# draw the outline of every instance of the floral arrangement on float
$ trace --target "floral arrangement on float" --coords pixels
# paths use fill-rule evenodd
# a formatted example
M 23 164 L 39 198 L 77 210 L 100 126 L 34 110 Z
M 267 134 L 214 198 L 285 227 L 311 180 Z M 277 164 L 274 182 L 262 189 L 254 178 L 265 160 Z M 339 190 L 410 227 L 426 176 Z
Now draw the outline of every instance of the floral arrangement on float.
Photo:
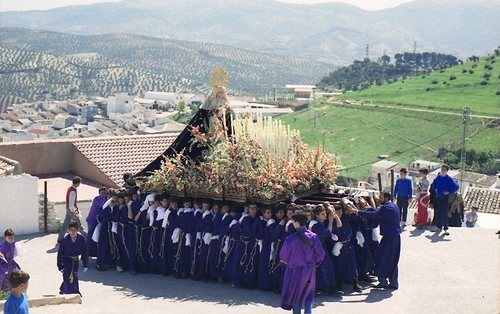
M 192 138 L 189 149 L 195 146 L 203 147 L 206 151 L 201 162 L 190 159 L 182 151 L 174 156 L 165 158 L 160 169 L 155 170 L 140 188 L 147 191 L 164 191 L 168 193 L 183 196 L 205 196 L 217 199 L 244 201 L 248 199 L 255 200 L 265 203 L 271 203 L 288 199 L 293 196 L 299 196 L 318 192 L 321 184 L 328 185 L 333 184 L 337 176 L 337 167 L 333 158 L 319 146 L 313 150 L 300 140 L 299 130 L 291 130 L 289 126 L 283 126 L 280 120 L 275 120 L 257 115 L 255 121 L 250 113 L 242 117 L 236 116 L 232 118 L 233 137 L 229 138 L 222 132 L 202 133 L 199 126 L 191 128 Z
M 230 115 L 230 107 L 225 91 L 227 80 L 227 74 L 223 68 L 216 68 L 211 76 L 212 91 L 186 129 L 176 140 L 176 151 L 172 154 L 164 157 L 160 167 L 152 172 L 140 185 L 142 191 L 166 192 L 172 195 L 185 196 L 196 196 L 239 201 L 254 200 L 265 203 L 272 203 L 307 194 L 319 192 L 320 185 L 332 185 L 337 177 L 337 167 L 333 158 L 319 146 L 311 151 L 306 144 L 301 141 L 299 131 L 283 125 L 280 121 L 258 114 Z

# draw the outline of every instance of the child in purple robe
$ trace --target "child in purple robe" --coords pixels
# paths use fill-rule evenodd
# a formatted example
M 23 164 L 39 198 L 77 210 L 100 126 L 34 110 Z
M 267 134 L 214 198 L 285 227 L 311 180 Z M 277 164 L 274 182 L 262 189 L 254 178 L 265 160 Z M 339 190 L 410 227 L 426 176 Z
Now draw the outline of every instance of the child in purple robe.
M 69 233 L 64 236 L 59 246 L 57 257 L 57 267 L 63 274 L 63 282 L 60 287 L 60 294 L 81 294 L 79 290 L 78 273 L 80 255 L 84 268 L 84 273 L 89 268 L 89 259 L 86 241 L 84 236 L 78 232 L 79 226 L 76 221 L 70 221 L 69 226 Z
M 284 277 L 281 300 L 281 308 L 288 310 L 293 310 L 293 313 L 300 313 L 302 307 L 304 304 L 305 313 L 312 313 L 312 305 L 315 291 L 316 279 L 316 269 L 321 263 L 325 257 L 321 242 L 316 234 L 306 229 L 307 217 L 305 213 L 297 212 L 292 217 L 294 226 L 297 230 L 296 233 L 287 237 L 280 252 L 280 263 L 285 266 L 284 273 Z
M 97 257 L 97 244 L 92 238 L 94 231 L 98 223 L 97 218 L 98 213 L 101 206 L 106 202 L 107 198 L 107 187 L 100 187 L 98 191 L 99 195 L 95 196 L 93 200 L 90 208 L 89 213 L 86 219 L 87 225 L 88 226 L 87 241 L 89 256 Z
M 16 255 L 16 244 L 14 240 L 14 231 L 11 229 L 7 229 L 4 233 L 5 240 L 0 247 L 0 289 L 7 292 L 11 292 L 11 286 L 10 286 L 8 277 L 11 272 L 16 269 L 20 269 L 20 266 L 13 260 Z

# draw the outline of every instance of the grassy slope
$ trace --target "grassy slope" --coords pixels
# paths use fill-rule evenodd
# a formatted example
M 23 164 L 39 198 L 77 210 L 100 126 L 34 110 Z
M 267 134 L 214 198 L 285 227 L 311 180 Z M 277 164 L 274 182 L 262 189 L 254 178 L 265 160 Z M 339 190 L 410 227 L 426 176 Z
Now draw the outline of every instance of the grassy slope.
M 342 95 L 343 98 L 357 99 L 361 102 L 370 102 L 382 104 L 378 107 L 358 104 L 348 105 L 340 105 L 340 99 L 334 99 L 313 105 L 309 109 L 296 113 L 280 117 L 284 122 L 301 131 L 302 140 L 312 146 L 325 143 L 325 149 L 338 155 L 340 164 L 346 167 L 342 175 L 357 179 L 362 179 L 370 175 L 371 164 L 377 161 L 378 155 L 388 154 L 392 160 L 407 164 L 417 159 L 437 160 L 437 148 L 444 146 L 460 147 L 463 130 L 461 112 L 464 106 L 472 107 L 472 114 L 500 117 L 500 96 L 494 95 L 500 88 L 500 60 L 497 69 L 487 70 L 492 73 L 488 85 L 484 86 L 478 85 L 482 79 L 477 72 L 485 73 L 483 59 L 474 70 L 474 74 L 462 73 L 462 69 L 470 69 L 473 63 L 467 63 L 461 66 L 431 73 L 423 78 L 419 77 L 379 87 L 374 87 L 361 92 Z M 500 131 L 486 126 L 494 119 L 471 117 L 467 130 L 467 149 L 474 149 L 478 151 L 498 151 L 500 146 Z M 456 75 L 456 79 L 450 82 L 449 75 Z M 457 115 L 447 115 L 439 112 L 451 112 Z M 418 108 L 430 111 L 411 111 Z M 438 80 L 439 84 L 432 84 L 432 80 Z M 425 88 L 434 88 L 428 92 Z M 447 85 L 442 84 L 446 79 Z
M 463 107 L 471 107 L 473 114 L 500 115 L 500 96 L 495 93 L 500 90 L 500 56 L 492 60 L 482 59 L 478 62 L 468 62 L 458 66 L 439 71 L 434 71 L 427 75 L 423 75 L 394 83 L 371 88 L 357 93 L 349 93 L 348 97 L 365 101 L 370 101 L 382 103 L 391 103 L 425 107 L 433 106 L 437 108 L 453 111 L 461 111 Z M 485 74 L 490 76 L 487 85 L 479 85 L 484 79 Z M 487 64 L 493 69 L 484 69 Z M 455 80 L 450 80 L 450 76 L 456 76 Z M 437 80 L 437 84 L 432 83 Z M 469 70 L 473 71 L 472 75 Z

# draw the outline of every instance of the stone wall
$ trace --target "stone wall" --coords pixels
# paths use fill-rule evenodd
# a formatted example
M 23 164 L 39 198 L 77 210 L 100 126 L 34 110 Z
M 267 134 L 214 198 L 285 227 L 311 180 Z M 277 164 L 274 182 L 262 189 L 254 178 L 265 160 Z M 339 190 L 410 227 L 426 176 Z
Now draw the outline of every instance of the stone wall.
M 47 201 L 47 232 L 58 232 L 62 223 L 61 219 L 57 217 L 57 212 L 55 208 L 55 203 L 53 202 Z M 44 194 L 39 194 L 39 215 L 38 224 L 40 232 L 44 232 Z

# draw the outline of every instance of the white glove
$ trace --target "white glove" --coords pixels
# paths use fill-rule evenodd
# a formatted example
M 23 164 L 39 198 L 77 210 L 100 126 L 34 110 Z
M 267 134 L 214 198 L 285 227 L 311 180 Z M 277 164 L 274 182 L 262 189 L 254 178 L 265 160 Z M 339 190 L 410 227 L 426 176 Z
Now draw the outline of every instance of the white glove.
M 59 271 L 62 273 L 64 273 L 64 269 L 63 269 Z
M 228 255 L 227 254 L 229 249 L 229 237 L 226 237 L 225 240 L 223 250 L 224 254 Z
M 212 234 L 210 233 L 205 233 L 204 237 L 203 235 L 203 240 L 206 245 L 210 245 L 211 240 L 212 238 Z
M 190 247 L 191 245 L 191 235 L 192 234 L 188 233 L 185 235 L 186 243 L 185 241 L 185 246 L 186 246 Z
M 332 234 L 331 237 L 332 240 L 334 241 L 338 241 L 338 236 L 336 234 Z
M 180 232 L 180 228 L 175 228 L 171 237 L 172 243 L 177 243 L 179 240 Z
M 332 252 L 334 256 L 339 256 L 340 254 L 341 248 L 342 250 L 343 244 L 340 242 L 336 242 L 334 246 L 333 247 Z
M 269 219 L 267 222 L 266 226 L 269 226 L 275 223 L 276 221 L 273 219 Z
M 201 239 L 202 232 L 197 232 L 196 235 L 196 239 L 199 240 Z
M 357 231 L 356 235 L 357 243 L 360 247 L 363 247 L 363 245 L 365 241 L 365 239 L 363 235 L 360 231 Z
M 111 232 L 115 233 L 116 234 L 117 234 L 118 224 L 118 222 L 112 222 Z
M 83 271 L 85 272 L 89 269 L 86 267 L 82 269 L 84 270 Z
M 354 202 L 357 203 L 359 202 L 359 198 L 358 195 L 355 195 L 354 198 Z
M 261 252 L 263 247 L 263 240 L 258 240 L 259 252 Z
M 378 242 L 379 242 L 381 238 L 378 226 L 377 228 L 372 229 L 372 240 Z
M 230 229 L 234 224 L 235 226 L 238 222 L 238 221 L 233 219 L 230 224 L 229 227 Z
M 241 218 L 240 216 L 239 223 L 242 224 L 243 219 L 249 215 L 247 213 L 243 213 L 242 216 Z

